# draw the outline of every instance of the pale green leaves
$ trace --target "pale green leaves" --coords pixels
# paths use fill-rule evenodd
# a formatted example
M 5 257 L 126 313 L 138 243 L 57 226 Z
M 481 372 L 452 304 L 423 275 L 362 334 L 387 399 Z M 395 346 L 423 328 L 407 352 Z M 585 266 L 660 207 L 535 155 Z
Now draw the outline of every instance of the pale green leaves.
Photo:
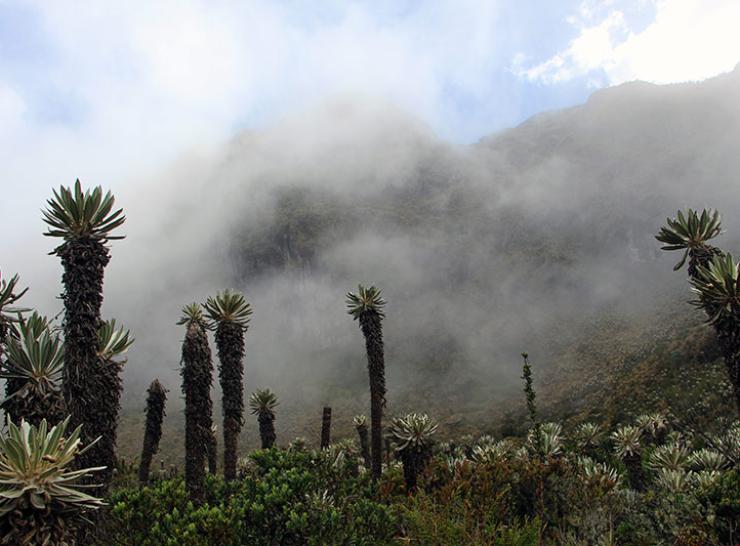
M 209 297 L 204 305 L 206 313 L 210 319 L 218 323 L 223 322 L 229 322 L 237 325 L 246 330 L 248 326 L 252 312 L 251 306 L 246 300 L 243 294 L 232 290 L 227 289 L 219 293 L 214 297 Z
M 20 277 L 16 274 L 8 280 L 2 278 L 2 274 L 0 271 L 0 320 L 4 320 L 8 322 L 14 322 L 18 320 L 17 315 L 27 311 L 26 309 L 10 307 L 28 291 L 28 288 L 18 291 L 17 287 Z
M 111 192 L 104 193 L 100 186 L 83 192 L 80 181 L 76 180 L 73 190 L 61 186 L 58 191 L 54 189 L 54 198 L 47 201 L 48 209 L 43 211 L 44 221 L 50 226 L 45 236 L 59 237 L 67 241 L 85 237 L 89 237 L 103 241 L 122 239 L 124 236 L 113 236 L 109 233 L 119 227 L 126 221 L 122 209 L 113 210 L 115 200 Z
M 359 284 L 357 293 L 348 292 L 346 296 L 346 303 L 348 307 L 348 313 L 352 315 L 354 319 L 358 319 L 364 312 L 373 312 L 377 314 L 381 317 L 384 317 L 383 307 L 387 302 L 381 298 L 381 290 L 373 286 L 366 288 Z
M 86 494 L 81 489 L 85 487 L 78 482 L 84 477 L 103 468 L 73 469 L 73 463 L 80 450 L 80 426 L 65 439 L 65 433 L 69 422 L 68 418 L 49 430 L 44 419 L 37 428 L 24 421 L 18 427 L 8 419 L 6 435 L 0 437 L 0 517 L 12 511 L 30 506 L 38 510 L 51 510 L 60 513 L 67 513 L 99 508 L 103 503 L 100 499 Z
M 104 360 L 110 360 L 126 352 L 131 345 L 133 344 L 134 340 L 131 336 L 129 330 L 122 328 L 117 328 L 115 319 L 103 323 L 98 333 L 98 355 Z
M 402 452 L 409 449 L 413 450 L 426 448 L 432 444 L 432 437 L 438 428 L 438 424 L 426 414 L 420 414 L 412 413 L 405 416 L 395 418 L 392 422 L 390 429 L 390 434 L 395 442 L 397 451 Z
M 56 388 L 60 382 L 63 364 L 64 350 L 63 344 L 59 336 L 51 331 L 46 317 L 34 313 L 31 317 L 16 326 L 15 335 L 10 337 L 7 346 L 8 362 L 0 377 L 6 379 L 15 378 L 34 383 L 45 388 Z
M 177 324 L 189 326 L 193 323 L 197 323 L 206 329 L 207 323 L 200 304 L 193 302 L 183 307 L 182 315 Z
M 721 231 L 721 221 L 719 212 L 711 209 L 704 209 L 701 214 L 689 208 L 685 214 L 679 210 L 675 219 L 667 218 L 665 226 L 661 227 L 656 239 L 665 244 L 661 248 L 668 251 L 679 250 L 685 250 L 682 260 L 674 267 L 674 271 L 680 269 L 684 264 L 687 258 L 689 250 L 702 246 L 709 240 L 717 236 Z
M 249 404 L 251 409 L 251 413 L 255 415 L 266 415 L 264 414 L 273 415 L 275 409 L 279 404 L 277 396 L 274 392 L 269 389 L 259 389 L 250 395 Z
M 709 323 L 713 323 L 725 316 L 736 316 L 740 309 L 740 277 L 739 270 L 740 264 L 736 263 L 732 255 L 716 256 L 707 267 L 699 267 L 697 278 L 689 280 L 693 291 L 700 297 L 694 304 L 704 308 L 710 313 Z

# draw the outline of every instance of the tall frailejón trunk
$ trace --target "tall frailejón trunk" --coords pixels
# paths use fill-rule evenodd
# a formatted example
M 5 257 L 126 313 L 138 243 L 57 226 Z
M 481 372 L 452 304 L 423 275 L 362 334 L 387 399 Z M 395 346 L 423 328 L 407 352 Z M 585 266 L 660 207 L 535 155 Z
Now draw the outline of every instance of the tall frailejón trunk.
M 98 389 L 100 382 L 100 363 L 97 352 L 98 346 L 98 330 L 101 324 L 100 311 L 103 299 L 103 286 L 104 270 L 110 259 L 108 248 L 100 241 L 91 237 L 83 237 L 67 242 L 57 250 L 64 269 L 62 281 L 64 286 L 63 301 L 65 311 L 63 325 L 65 351 L 63 373 L 63 391 L 66 408 L 71 417 L 70 430 L 82 425 L 81 437 L 83 445 L 87 445 L 96 438 L 98 400 L 102 394 Z M 90 450 L 77 458 L 76 464 L 81 468 L 95 466 Z
M 331 407 L 324 407 L 322 414 L 322 422 L 320 444 L 320 449 L 327 449 L 331 442 L 331 418 L 332 412 Z
M 207 448 L 207 456 L 209 473 L 213 475 L 217 474 L 217 447 L 218 443 L 215 429 L 212 424 L 209 430 L 209 434 Z
M 369 434 L 368 430 L 367 425 L 363 423 L 356 426 L 356 429 L 358 434 L 361 452 L 364 462 L 366 468 L 371 469 L 371 459 L 369 441 Z
M 222 407 L 223 415 L 224 441 L 224 476 L 226 480 L 232 480 L 236 478 L 238 438 L 242 428 L 244 408 L 243 389 L 244 330 L 241 326 L 232 322 L 224 321 L 219 323 L 216 332 L 216 341 L 218 349 L 219 362 L 219 373 L 223 399 Z
M 162 433 L 162 426 L 165 415 L 166 395 L 167 391 L 156 378 L 149 386 L 147 399 L 145 432 L 138 474 L 140 483 L 145 486 L 149 481 L 149 478 L 152 460 L 158 449 Z
M 195 320 L 188 324 L 187 331 L 182 351 L 182 390 L 185 396 L 185 446 L 186 450 L 185 465 L 185 479 L 190 498 L 196 503 L 201 503 L 204 499 L 204 484 L 206 448 L 211 432 L 203 427 L 203 415 L 210 406 L 210 383 L 211 354 L 206 333 L 201 324 Z
M 377 480 L 380 476 L 382 471 L 382 453 L 383 449 L 382 428 L 382 420 L 386 394 L 384 352 L 381 316 L 375 310 L 362 311 L 359 318 L 360 326 L 366 342 L 366 348 L 370 388 L 371 408 L 371 454 L 372 462 L 371 467 L 373 479 Z
M 263 412 L 258 415 L 258 419 L 261 441 L 261 449 L 268 449 L 273 447 L 276 439 L 275 427 L 274 426 L 275 414 L 268 412 Z
M 123 388 L 121 374 L 123 364 L 116 361 L 99 358 L 97 366 L 91 375 L 91 381 L 93 385 L 93 392 L 98 394 L 93 399 L 90 405 L 93 409 L 94 414 L 88 418 L 91 434 L 100 439 L 89 450 L 81 456 L 85 461 L 87 466 L 105 466 L 106 468 L 97 474 L 96 481 L 102 485 L 94 491 L 97 496 L 105 496 L 108 492 L 117 462 L 116 448 L 118 419 L 121 407 L 120 401 Z

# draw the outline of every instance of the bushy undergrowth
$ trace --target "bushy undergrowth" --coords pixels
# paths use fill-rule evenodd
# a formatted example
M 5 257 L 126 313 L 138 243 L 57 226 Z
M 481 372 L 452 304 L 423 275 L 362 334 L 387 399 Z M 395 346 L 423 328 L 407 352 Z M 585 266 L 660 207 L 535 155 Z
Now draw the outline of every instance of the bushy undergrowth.
M 172 545 L 252 544 L 256 545 L 327 544 L 390 544 L 398 528 L 397 509 L 374 500 L 369 479 L 364 475 L 359 475 L 354 457 L 350 460 L 344 451 L 336 450 L 334 455 L 294 449 L 286 450 L 272 449 L 253 453 L 242 469 L 241 479 L 227 484 L 219 477 L 209 477 L 206 482 L 206 502 L 198 508 L 189 502 L 183 479 L 161 480 L 149 487 L 121 489 L 110 498 L 111 509 L 102 542 L 107 544 Z
M 721 435 L 701 437 L 662 429 L 660 418 L 644 420 L 639 439 L 641 487 L 633 488 L 624 448 L 617 445 L 619 435 L 591 434 L 585 441 L 583 430 L 566 435 L 558 424 L 544 423 L 540 430 L 541 438 L 496 440 L 486 436 L 473 443 L 439 446 L 419 480 L 415 494 L 407 494 L 401 463 L 393 460 L 378 483 L 373 485 L 352 443 L 336 445 L 323 452 L 307 450 L 298 444 L 290 448 L 258 451 L 240 462 L 240 479 L 229 483 L 211 475 L 206 482 L 206 502 L 194 507 L 180 478 L 161 479 L 146 488 L 128 487 L 115 491 L 109 499 L 110 507 L 100 543 L 116 545 L 361 544 L 539 545 L 550 544 L 589 545 L 720 545 L 737 543 L 740 518 L 740 473 L 737 468 L 737 423 Z

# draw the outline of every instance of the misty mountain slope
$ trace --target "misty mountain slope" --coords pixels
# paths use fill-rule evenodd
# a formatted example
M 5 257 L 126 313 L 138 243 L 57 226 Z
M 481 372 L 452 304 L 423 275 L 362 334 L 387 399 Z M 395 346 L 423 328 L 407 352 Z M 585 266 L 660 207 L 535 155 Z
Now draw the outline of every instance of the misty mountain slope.
M 244 133 L 215 158 L 180 169 L 176 178 L 156 189 L 171 203 L 166 225 L 169 246 L 164 250 L 142 207 L 130 216 L 129 239 L 115 249 L 105 298 L 138 336 L 126 371 L 128 407 L 141 406 L 141 394 L 155 373 L 176 386 L 181 333 L 175 322 L 181 306 L 230 285 L 243 290 L 255 309 L 247 339 L 246 390 L 269 386 L 282 398 L 280 424 L 300 434 L 309 408 L 329 404 L 352 412 L 367 411 L 367 375 L 362 334 L 345 310 L 344 294 L 360 283 L 380 285 L 388 302 L 385 324 L 389 411 L 440 409 L 478 427 L 519 399 L 520 352 L 528 350 L 545 379 L 549 369 L 561 369 L 564 383 L 546 395 L 568 412 L 584 412 L 565 393 L 572 382 L 574 397 L 597 400 L 578 385 L 579 369 L 606 370 L 584 350 L 577 361 L 568 361 L 574 347 L 588 347 L 590 340 L 611 335 L 609 327 L 590 334 L 588 329 L 608 317 L 618 317 L 625 346 L 644 333 L 635 324 L 651 325 L 673 314 L 690 314 L 685 274 L 670 271 L 678 257 L 662 254 L 654 236 L 665 217 L 678 208 L 716 206 L 723 212 L 725 232 L 716 244 L 729 250 L 737 249 L 740 229 L 740 70 L 702 83 L 661 86 L 635 83 L 597 92 L 584 106 L 543 114 L 468 148 L 442 143 L 426 127 L 385 104 L 338 101 L 260 132 Z M 116 260 L 129 261 L 127 246 L 153 249 L 137 266 L 137 279 L 154 278 L 154 288 L 131 290 L 132 277 L 125 268 L 116 270 Z M 644 361 L 643 347 L 629 356 L 633 362 Z M 162 202 L 155 193 L 148 202 Z

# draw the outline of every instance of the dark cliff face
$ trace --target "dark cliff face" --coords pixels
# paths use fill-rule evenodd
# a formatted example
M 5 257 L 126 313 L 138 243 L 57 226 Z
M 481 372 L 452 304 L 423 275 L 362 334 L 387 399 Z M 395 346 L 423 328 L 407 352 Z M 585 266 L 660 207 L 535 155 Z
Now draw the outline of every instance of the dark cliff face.
M 518 354 L 526 349 L 546 368 L 553 354 L 582 339 L 585 324 L 609 311 L 625 318 L 648 315 L 672 301 L 679 309 L 690 297 L 683 277 L 670 271 L 677 258 L 661 253 L 654 236 L 663 220 L 679 208 L 713 206 L 723 211 L 725 231 L 717 244 L 732 251 L 740 240 L 740 79 L 737 71 L 705 82 L 667 86 L 633 83 L 597 92 L 587 103 L 567 110 L 546 113 L 471 146 L 451 146 L 397 112 L 358 105 L 338 112 L 329 109 L 271 130 L 236 138 L 218 164 L 204 169 L 192 180 L 177 180 L 181 198 L 172 246 L 183 251 L 175 260 L 166 252 L 168 274 L 177 280 L 139 307 L 136 315 L 167 324 L 166 309 L 229 285 L 243 289 L 254 303 L 251 380 L 299 394 L 296 403 L 320 399 L 326 391 L 364 392 L 366 380 L 361 344 L 342 304 L 343 293 L 360 283 L 379 285 L 389 301 L 385 335 L 389 400 L 422 389 L 438 389 L 451 399 L 464 390 L 463 401 L 477 397 L 496 398 L 506 388 L 518 389 Z M 177 333 L 141 332 L 137 345 L 167 363 L 169 344 L 177 344 Z

